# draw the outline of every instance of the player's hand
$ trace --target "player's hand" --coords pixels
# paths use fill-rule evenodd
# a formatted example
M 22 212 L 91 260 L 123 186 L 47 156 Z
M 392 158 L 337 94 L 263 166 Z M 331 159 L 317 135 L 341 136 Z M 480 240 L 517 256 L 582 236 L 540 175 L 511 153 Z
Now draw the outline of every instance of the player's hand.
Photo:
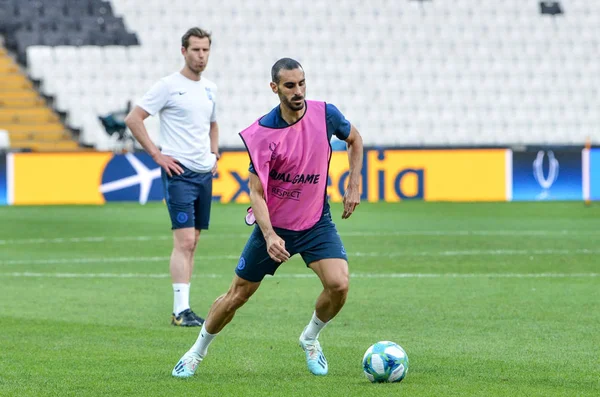
M 169 177 L 172 177 L 173 173 L 180 175 L 184 172 L 181 166 L 176 160 L 171 157 L 161 154 L 163 153 L 158 153 L 153 159 L 157 164 L 163 168 Z
M 278 263 L 286 262 L 290 257 L 290 253 L 285 249 L 285 241 L 278 236 L 274 232 L 265 238 L 267 246 L 267 251 L 269 255 L 272 259 Z
M 215 161 L 215 162 L 211 170 L 211 172 L 213 176 L 217 174 L 218 170 L 218 161 Z
M 346 190 L 343 198 L 344 210 L 342 215 L 342 219 L 348 219 L 354 211 L 356 207 L 360 204 L 360 192 L 358 186 L 354 187 L 355 186 L 349 186 Z

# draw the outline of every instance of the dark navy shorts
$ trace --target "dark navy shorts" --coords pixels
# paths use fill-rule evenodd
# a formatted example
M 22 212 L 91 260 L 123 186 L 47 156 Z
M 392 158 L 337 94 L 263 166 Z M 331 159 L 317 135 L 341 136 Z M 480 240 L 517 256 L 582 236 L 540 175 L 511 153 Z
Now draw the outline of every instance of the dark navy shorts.
M 181 175 L 174 174 L 169 178 L 163 168 L 161 172 L 165 199 L 170 215 L 172 225 L 172 229 L 177 229 L 194 227 L 199 230 L 204 229 L 208 229 L 209 225 L 211 204 L 212 200 L 212 172 L 200 173 L 192 171 L 179 163 L 184 171 Z
M 325 213 L 313 227 L 305 231 L 297 232 L 275 228 L 275 232 L 285 241 L 285 248 L 292 255 L 299 253 L 307 266 L 312 263 L 321 259 L 338 258 L 348 260 L 344 246 L 329 213 Z M 256 225 L 242 253 L 235 271 L 240 278 L 253 282 L 259 282 L 268 274 L 273 275 L 281 263 L 275 262 L 268 254 L 264 237 L 259 227 Z

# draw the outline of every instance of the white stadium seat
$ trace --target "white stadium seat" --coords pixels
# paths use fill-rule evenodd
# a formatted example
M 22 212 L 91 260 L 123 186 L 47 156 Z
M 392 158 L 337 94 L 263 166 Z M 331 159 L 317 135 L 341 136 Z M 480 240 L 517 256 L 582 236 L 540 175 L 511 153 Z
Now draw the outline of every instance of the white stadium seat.
M 41 89 L 46 94 L 56 96 L 56 108 L 67 113 L 71 126 L 82 129 L 82 142 L 107 150 L 119 144 L 107 136 L 97 119 L 98 113 L 124 108 L 127 101 L 139 99 L 156 80 L 179 69 L 183 63 L 180 51 L 180 38 L 188 27 L 199 26 L 214 32 L 211 60 L 204 75 L 217 83 L 222 146 L 243 147 L 236 133 L 277 104 L 277 98 L 269 91 L 270 67 L 279 57 L 294 57 L 304 64 L 307 75 L 308 97 L 334 103 L 362 132 L 366 144 L 401 146 L 548 144 L 582 144 L 587 136 L 600 145 L 600 62 L 596 56 L 600 47 L 600 9 L 583 0 L 564 2 L 565 14 L 557 17 L 539 15 L 539 2 L 518 0 L 490 1 L 461 0 L 420 2 L 405 0 L 288 1 L 284 6 L 277 0 L 262 1 L 252 0 L 232 3 L 219 0 L 204 0 L 200 12 L 190 12 L 189 1 L 180 0 L 112 1 L 113 9 L 139 37 L 141 46 L 30 47 L 27 52 L 29 74 L 42 82 Z M 159 120 L 156 116 L 145 123 L 153 139 L 158 136 Z M 289 16 L 292 23 L 278 23 Z

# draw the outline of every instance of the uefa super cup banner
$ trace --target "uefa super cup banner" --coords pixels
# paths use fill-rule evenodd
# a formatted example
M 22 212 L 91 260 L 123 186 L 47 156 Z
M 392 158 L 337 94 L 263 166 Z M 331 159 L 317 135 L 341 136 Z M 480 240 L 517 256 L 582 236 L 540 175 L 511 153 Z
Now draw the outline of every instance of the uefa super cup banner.
M 529 152 L 514 152 L 512 167 L 512 200 L 517 201 L 558 200 L 583 200 L 583 181 L 582 160 L 583 154 L 581 150 L 571 151 L 540 150 Z
M 7 175 L 8 177 L 7 168 L 7 157 L 3 154 L 0 153 L 0 205 L 6 205 L 9 203 L 8 196 L 8 184 Z
M 589 197 L 591 200 L 600 201 L 600 148 L 596 149 L 591 149 L 589 152 Z

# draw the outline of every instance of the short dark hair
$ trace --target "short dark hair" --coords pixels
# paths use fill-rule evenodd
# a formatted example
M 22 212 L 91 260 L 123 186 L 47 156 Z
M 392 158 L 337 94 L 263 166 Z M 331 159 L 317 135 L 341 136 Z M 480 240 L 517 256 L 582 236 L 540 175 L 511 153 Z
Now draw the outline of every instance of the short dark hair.
M 277 61 L 272 67 L 271 72 L 271 78 L 274 83 L 278 84 L 280 80 L 279 74 L 282 69 L 287 70 L 291 70 L 299 68 L 303 69 L 301 65 L 298 61 L 290 58 L 282 58 Z
M 186 48 L 186 50 L 189 46 L 189 41 L 190 37 L 207 38 L 208 38 L 209 42 L 209 46 L 212 42 L 211 33 L 198 27 L 191 27 L 182 37 L 182 47 Z

